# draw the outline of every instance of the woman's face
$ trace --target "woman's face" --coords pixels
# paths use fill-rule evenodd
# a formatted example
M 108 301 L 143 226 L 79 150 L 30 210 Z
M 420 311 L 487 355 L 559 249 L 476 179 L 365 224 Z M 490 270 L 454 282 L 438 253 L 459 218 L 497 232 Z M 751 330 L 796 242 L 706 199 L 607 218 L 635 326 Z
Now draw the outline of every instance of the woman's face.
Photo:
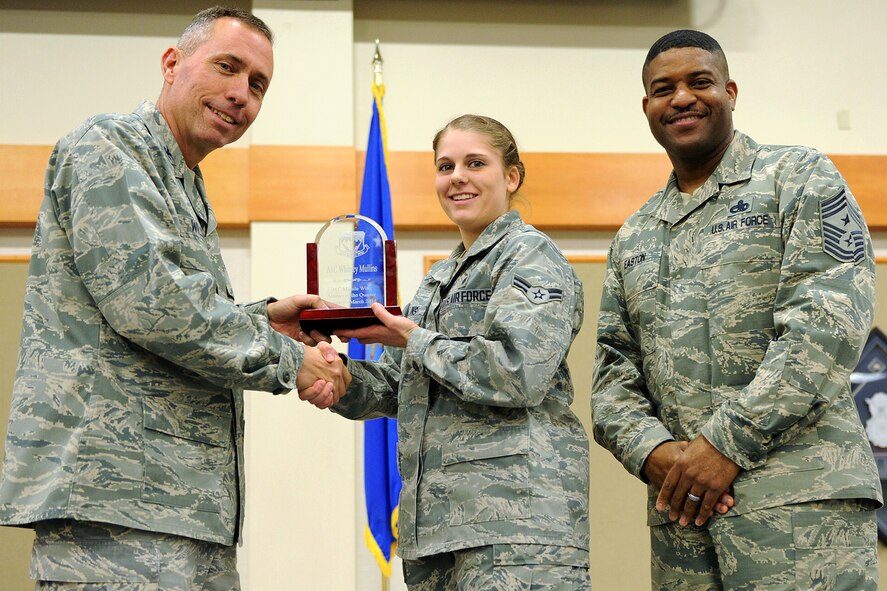
M 471 131 L 451 129 L 444 133 L 438 144 L 436 154 L 436 190 L 441 206 L 448 217 L 459 227 L 464 245 L 467 249 L 486 227 L 509 209 L 511 195 L 518 188 L 520 177 L 518 169 L 513 166 L 506 170 L 499 152 L 492 148 L 484 135 Z

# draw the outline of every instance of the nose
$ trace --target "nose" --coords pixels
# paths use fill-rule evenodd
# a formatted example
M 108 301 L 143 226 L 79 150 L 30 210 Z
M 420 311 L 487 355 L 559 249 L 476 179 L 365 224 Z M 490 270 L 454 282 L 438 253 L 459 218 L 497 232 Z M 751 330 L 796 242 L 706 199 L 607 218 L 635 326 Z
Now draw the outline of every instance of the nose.
M 673 94 L 671 102 L 673 106 L 680 108 L 684 108 L 691 105 L 696 102 L 696 96 L 689 88 L 683 85 L 679 85 Z
M 463 168 L 459 165 L 456 165 L 453 170 L 450 176 L 450 182 L 453 184 L 461 184 L 465 182 L 466 178 Z
M 247 77 L 243 76 L 234 76 L 229 79 L 231 80 L 226 89 L 225 95 L 226 99 L 236 105 L 241 106 L 245 105 L 248 99 L 249 93 L 249 81 Z

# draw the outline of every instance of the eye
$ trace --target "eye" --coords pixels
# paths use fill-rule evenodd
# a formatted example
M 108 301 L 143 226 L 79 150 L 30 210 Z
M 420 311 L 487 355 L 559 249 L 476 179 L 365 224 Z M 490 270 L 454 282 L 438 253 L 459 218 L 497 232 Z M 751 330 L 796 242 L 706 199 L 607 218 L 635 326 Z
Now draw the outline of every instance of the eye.
M 254 82 L 250 84 L 250 86 L 254 93 L 261 97 L 264 95 L 265 89 L 264 85 L 258 82 Z
M 452 171 L 453 167 L 452 163 L 447 162 L 443 162 L 443 163 L 438 164 L 437 169 L 438 172 L 447 172 Z
M 218 67 L 222 70 L 226 72 L 233 72 L 234 70 L 233 66 L 230 64 L 226 62 L 218 62 Z
M 468 162 L 468 167 L 471 168 L 477 168 L 482 167 L 485 165 L 485 161 L 475 159 Z
M 667 96 L 671 92 L 672 88 L 669 86 L 661 86 L 651 89 L 651 95 L 655 97 L 660 97 Z
M 693 82 L 692 85 L 695 88 L 705 88 L 710 86 L 714 83 L 711 80 L 702 78 L 703 79 L 698 79 Z

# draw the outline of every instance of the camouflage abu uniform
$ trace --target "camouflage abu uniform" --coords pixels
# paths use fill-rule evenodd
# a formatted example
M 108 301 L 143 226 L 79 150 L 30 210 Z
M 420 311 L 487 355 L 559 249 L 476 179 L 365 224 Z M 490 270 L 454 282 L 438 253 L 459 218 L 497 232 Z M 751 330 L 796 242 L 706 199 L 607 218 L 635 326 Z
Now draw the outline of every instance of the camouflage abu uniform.
M 726 518 L 768 508 L 825 499 L 865 499 L 871 509 L 882 501 L 877 471 L 850 392 L 849 377 L 872 322 L 874 296 L 874 258 L 868 232 L 853 196 L 831 162 L 816 150 L 799 147 L 760 146 L 738 131 L 717 169 L 688 201 L 681 199 L 673 173 L 667 185 L 624 224 L 611 245 L 602 300 L 592 401 L 594 437 L 640 479 L 646 458 L 660 442 L 705 436 L 719 451 L 742 467 L 732 489 L 737 502 Z M 649 524 L 669 521 L 653 508 L 659 490 L 649 487 Z
M 302 360 L 302 346 L 272 330 L 267 320 L 265 302 L 236 306 L 220 252 L 214 215 L 207 201 L 200 173 L 189 170 L 168 125 L 152 103 L 145 101 L 131 114 L 111 114 L 94 117 L 56 144 L 46 176 L 45 197 L 37 223 L 27 287 L 21 342 L 0 492 L 0 524 L 23 525 L 53 519 L 101 522 L 230 545 L 239 534 L 243 516 L 243 388 L 281 392 L 292 389 Z
M 399 508 L 398 552 L 405 560 L 491 544 L 536 544 L 561 547 L 560 563 L 588 567 L 588 438 L 581 424 L 569 407 L 574 394 L 565 355 L 583 320 L 582 286 L 569 264 L 548 237 L 522 222 L 516 212 L 508 212 L 488 226 L 466 253 L 461 243 L 448 258 L 434 265 L 404 313 L 417 324 L 405 349 L 388 347 L 379 363 L 347 361 L 353 380 L 346 396 L 332 409 L 353 420 L 396 416 L 399 430 L 399 467 L 404 481 Z

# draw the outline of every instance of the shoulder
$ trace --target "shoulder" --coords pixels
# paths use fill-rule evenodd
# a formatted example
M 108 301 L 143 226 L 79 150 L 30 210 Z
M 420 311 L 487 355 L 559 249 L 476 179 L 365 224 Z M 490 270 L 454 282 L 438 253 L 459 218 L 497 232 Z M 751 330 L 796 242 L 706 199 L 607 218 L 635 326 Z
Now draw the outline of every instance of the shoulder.
M 505 236 L 502 242 L 502 251 L 506 256 L 514 258 L 544 259 L 560 265 L 570 265 L 558 246 L 548 235 L 528 224 L 521 224 Z
M 134 114 L 106 113 L 92 116 L 70 132 L 59 141 L 59 147 L 78 151 L 95 147 L 99 144 L 105 142 L 112 143 L 119 147 L 130 145 L 144 144 L 151 136 L 139 117 Z

